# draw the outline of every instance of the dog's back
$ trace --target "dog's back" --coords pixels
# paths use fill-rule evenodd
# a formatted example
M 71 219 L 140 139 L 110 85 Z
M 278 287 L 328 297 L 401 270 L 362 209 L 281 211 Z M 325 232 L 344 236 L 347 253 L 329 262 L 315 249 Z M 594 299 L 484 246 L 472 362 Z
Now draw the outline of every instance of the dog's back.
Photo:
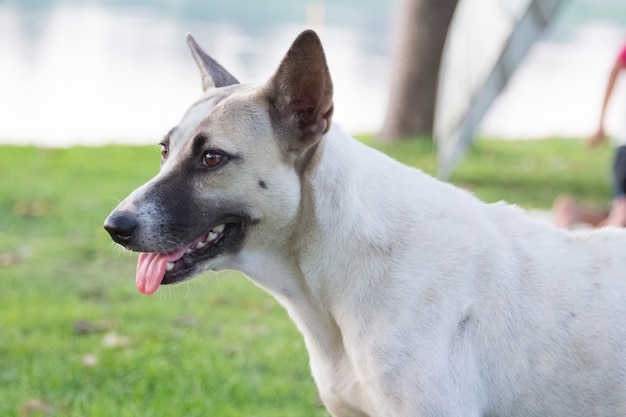
M 553 229 L 550 225 L 533 224 L 535 220 L 510 214 L 506 223 L 499 223 L 502 237 L 486 255 L 484 268 L 474 273 L 486 281 L 484 288 L 477 288 L 475 340 L 479 345 L 476 359 L 485 373 L 484 381 L 490 404 L 489 411 L 496 415 L 538 415 L 599 416 L 624 415 L 626 409 L 626 263 L 619 249 L 626 247 L 626 238 L 622 230 L 607 230 L 582 234 L 572 234 Z M 496 274 L 490 273 L 494 263 L 504 265 Z

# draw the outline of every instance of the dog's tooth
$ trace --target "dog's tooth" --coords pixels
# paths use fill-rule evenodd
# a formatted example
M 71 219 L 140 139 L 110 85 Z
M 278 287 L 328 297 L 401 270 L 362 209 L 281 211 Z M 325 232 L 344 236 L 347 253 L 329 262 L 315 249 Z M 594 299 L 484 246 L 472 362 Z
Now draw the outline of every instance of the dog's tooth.
M 218 233 L 216 233 L 212 231 L 208 235 L 208 241 L 212 241 L 216 239 L 218 237 Z
M 166 265 L 166 271 L 171 271 L 174 267 L 174 263 L 172 263 L 168 262 Z
M 199 241 L 195 246 L 196 249 L 200 249 L 206 246 L 208 244 L 203 241 Z
M 189 266 L 193 264 L 193 260 L 191 256 L 188 254 L 186 254 L 181 258 L 185 266 Z
M 213 232 L 217 234 L 219 234 L 223 232 L 225 228 L 225 224 L 221 224 L 221 225 L 215 227 L 212 231 Z

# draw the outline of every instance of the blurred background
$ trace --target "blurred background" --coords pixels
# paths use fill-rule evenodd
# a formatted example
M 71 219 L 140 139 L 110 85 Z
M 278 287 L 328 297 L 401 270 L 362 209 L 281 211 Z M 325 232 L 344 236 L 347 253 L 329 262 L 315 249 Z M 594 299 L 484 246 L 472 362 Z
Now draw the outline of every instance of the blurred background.
M 375 130 L 381 115 L 381 103 L 386 100 L 389 15 L 391 4 L 378 0 L 339 0 L 324 4 L 303 0 L 272 0 L 260 2 L 253 0 L 211 1 L 195 0 L 67 1 L 63 0 L 27 1 L 0 1 L 0 114 L 4 115 L 0 124 L 0 141 L 60 146 L 76 143 L 101 143 L 108 142 L 155 143 L 177 122 L 191 102 L 200 96 L 201 88 L 199 74 L 185 42 L 185 33 L 191 32 L 204 49 L 244 83 L 262 83 L 272 74 L 295 36 L 306 27 L 317 28 L 324 41 L 337 87 L 336 100 L 341 103 L 339 115 L 352 130 Z M 359 103 L 359 111 L 354 113 L 349 107 Z
M 335 84 L 336 120 L 352 133 L 376 133 L 382 126 L 389 93 L 392 48 L 397 2 L 381 0 L 335 0 L 331 2 L 269 0 L 261 2 L 250 0 L 211 1 L 191 0 L 90 0 L 0 0 L 0 143 L 33 144 L 56 147 L 76 144 L 129 143 L 155 143 L 176 123 L 186 108 L 200 93 L 200 79 L 183 38 L 190 31 L 205 49 L 243 82 L 261 83 L 270 76 L 294 37 L 305 27 L 317 28 L 324 43 Z M 535 44 L 502 95 L 496 101 L 481 126 L 482 135 L 513 138 L 559 136 L 584 136 L 593 130 L 597 119 L 606 76 L 626 35 L 626 0 L 571 0 L 565 2 L 543 38 Z M 624 103 L 617 103 L 611 107 L 607 124 L 610 129 L 626 111 Z M 522 112 L 533 112 L 533 119 L 515 117 Z
M 407 4 L 454 9 L 455 0 L 0 0 L 0 284 L 0 416 L 143 417 L 181 416 L 260 417 L 328 416 L 317 397 L 303 341 L 280 305 L 237 273 L 207 274 L 180 286 L 161 288 L 154 297 L 141 297 L 133 287 L 136 255 L 116 250 L 102 227 L 103 220 L 123 197 L 157 173 L 161 153 L 156 145 L 201 93 L 200 75 L 184 41 L 190 31 L 206 51 L 243 82 L 262 83 L 270 77 L 296 35 L 305 28 L 315 28 L 322 37 L 334 83 L 335 120 L 360 139 L 404 163 L 434 174 L 436 162 L 428 124 L 419 132 L 402 136 L 429 140 L 381 141 L 395 78 L 400 31 Z M 611 194 L 609 146 L 588 154 L 582 141 L 557 138 L 584 138 L 596 129 L 607 76 L 626 37 L 626 0 L 564 0 L 554 19 L 531 49 L 478 128 L 481 137 L 450 180 L 488 202 L 505 200 L 526 208 L 548 210 L 557 195 L 566 192 L 605 208 Z M 626 83 L 621 81 L 609 108 L 606 130 L 617 134 L 626 121 Z M 424 21 L 407 26 L 443 28 L 425 11 Z M 526 0 L 476 0 L 482 4 L 519 5 Z M 439 63 L 415 52 L 424 64 Z

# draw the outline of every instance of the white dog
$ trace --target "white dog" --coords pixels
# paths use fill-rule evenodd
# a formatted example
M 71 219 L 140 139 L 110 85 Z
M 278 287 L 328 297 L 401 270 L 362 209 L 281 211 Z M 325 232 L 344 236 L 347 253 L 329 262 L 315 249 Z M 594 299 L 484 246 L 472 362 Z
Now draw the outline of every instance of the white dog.
M 272 78 L 262 86 L 243 85 L 187 38 L 202 75 L 204 93 L 162 143 L 162 168 L 157 176 L 125 199 L 104 223 L 115 241 L 140 254 L 136 282 L 140 291 L 151 294 L 162 284 L 183 281 L 207 269 L 238 269 L 282 303 L 303 335 L 310 355 L 312 372 L 324 403 L 333 416 L 407 417 L 464 416 L 626 416 L 626 231 L 610 229 L 574 235 L 528 216 L 521 209 L 503 204 L 484 204 L 470 194 L 399 163 L 353 139 L 332 124 L 332 85 L 321 44 L 316 34 L 307 30 L 297 38 Z

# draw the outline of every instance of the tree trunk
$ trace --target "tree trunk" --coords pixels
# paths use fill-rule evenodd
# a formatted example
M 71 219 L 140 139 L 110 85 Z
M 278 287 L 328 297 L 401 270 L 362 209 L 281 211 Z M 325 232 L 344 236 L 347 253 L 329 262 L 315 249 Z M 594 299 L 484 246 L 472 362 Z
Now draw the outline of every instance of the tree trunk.
M 390 98 L 386 116 L 380 138 L 384 140 L 404 139 L 419 136 L 432 137 L 437 82 L 442 52 L 448 28 L 458 0 L 402 0 L 396 20 L 398 26 L 394 51 Z

